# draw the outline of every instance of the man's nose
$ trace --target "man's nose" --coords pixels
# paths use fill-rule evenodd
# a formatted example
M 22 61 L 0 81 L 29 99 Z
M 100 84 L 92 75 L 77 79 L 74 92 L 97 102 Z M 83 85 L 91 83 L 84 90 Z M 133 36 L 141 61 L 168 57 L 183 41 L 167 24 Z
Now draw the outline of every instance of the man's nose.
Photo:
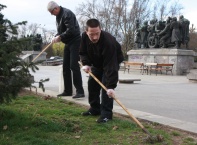
M 97 38 L 96 34 L 95 36 L 94 34 L 93 39 L 96 40 Z

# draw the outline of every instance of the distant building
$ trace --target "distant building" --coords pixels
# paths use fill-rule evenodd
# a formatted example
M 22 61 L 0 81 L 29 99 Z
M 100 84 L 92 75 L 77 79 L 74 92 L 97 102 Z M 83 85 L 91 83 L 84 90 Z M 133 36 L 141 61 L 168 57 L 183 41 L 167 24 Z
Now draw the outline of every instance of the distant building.
M 26 62 L 30 62 L 42 51 L 22 51 L 22 55 L 21 53 L 20 58 Z M 47 54 L 48 53 L 44 52 L 33 62 L 41 61 L 45 61 L 46 60 L 46 56 Z

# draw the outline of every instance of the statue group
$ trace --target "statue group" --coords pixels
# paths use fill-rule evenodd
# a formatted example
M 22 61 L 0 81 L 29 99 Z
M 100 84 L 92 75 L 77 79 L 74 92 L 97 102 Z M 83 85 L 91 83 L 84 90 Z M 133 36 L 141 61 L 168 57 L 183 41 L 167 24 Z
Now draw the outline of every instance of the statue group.
M 138 20 L 136 20 L 135 27 L 135 41 L 136 47 L 137 49 L 144 48 L 170 48 L 174 47 L 175 48 L 180 49 L 181 44 L 186 46 L 184 47 L 187 48 L 188 48 L 189 38 L 189 29 L 190 21 L 186 19 L 185 19 L 183 15 L 181 15 L 178 21 L 176 17 L 168 17 L 166 21 L 157 21 L 157 19 L 150 20 L 149 24 L 148 25 L 148 21 L 145 21 L 141 27 L 140 25 L 140 21 Z

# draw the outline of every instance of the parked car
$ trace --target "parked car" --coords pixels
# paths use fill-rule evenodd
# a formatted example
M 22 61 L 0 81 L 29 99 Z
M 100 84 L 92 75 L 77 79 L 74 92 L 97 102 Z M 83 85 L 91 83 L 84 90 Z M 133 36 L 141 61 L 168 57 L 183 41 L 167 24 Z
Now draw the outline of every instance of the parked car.
M 44 62 L 44 65 L 50 65 L 54 66 L 55 65 L 59 65 L 63 64 L 63 58 L 59 56 L 52 56 Z
M 47 58 L 47 62 L 49 59 L 49 61 L 54 60 L 63 60 L 63 58 L 59 56 L 51 56 L 48 60 Z

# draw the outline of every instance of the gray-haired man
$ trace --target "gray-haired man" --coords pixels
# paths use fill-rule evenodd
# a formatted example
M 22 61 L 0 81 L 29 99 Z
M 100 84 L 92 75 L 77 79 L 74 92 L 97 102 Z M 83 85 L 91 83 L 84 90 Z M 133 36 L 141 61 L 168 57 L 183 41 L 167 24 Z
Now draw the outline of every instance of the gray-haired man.
M 76 17 L 74 13 L 68 9 L 64 8 L 60 6 L 55 2 L 51 0 L 48 4 L 47 9 L 51 14 L 52 15 L 56 16 L 56 18 L 57 32 L 56 37 L 53 38 L 52 42 L 54 43 L 62 41 L 62 42 L 66 44 L 64 50 L 63 69 L 64 87 L 64 91 L 63 93 L 58 95 L 59 96 L 71 96 L 72 94 L 72 77 L 73 75 L 73 82 L 76 89 L 76 95 L 72 97 L 75 98 L 80 98 L 85 97 L 84 92 L 84 90 L 82 86 L 82 79 L 79 64 L 78 65 L 79 57 L 79 49 L 81 37 L 80 34 L 80 30 Z M 72 70 L 72 76 L 71 74 L 71 69 Z

